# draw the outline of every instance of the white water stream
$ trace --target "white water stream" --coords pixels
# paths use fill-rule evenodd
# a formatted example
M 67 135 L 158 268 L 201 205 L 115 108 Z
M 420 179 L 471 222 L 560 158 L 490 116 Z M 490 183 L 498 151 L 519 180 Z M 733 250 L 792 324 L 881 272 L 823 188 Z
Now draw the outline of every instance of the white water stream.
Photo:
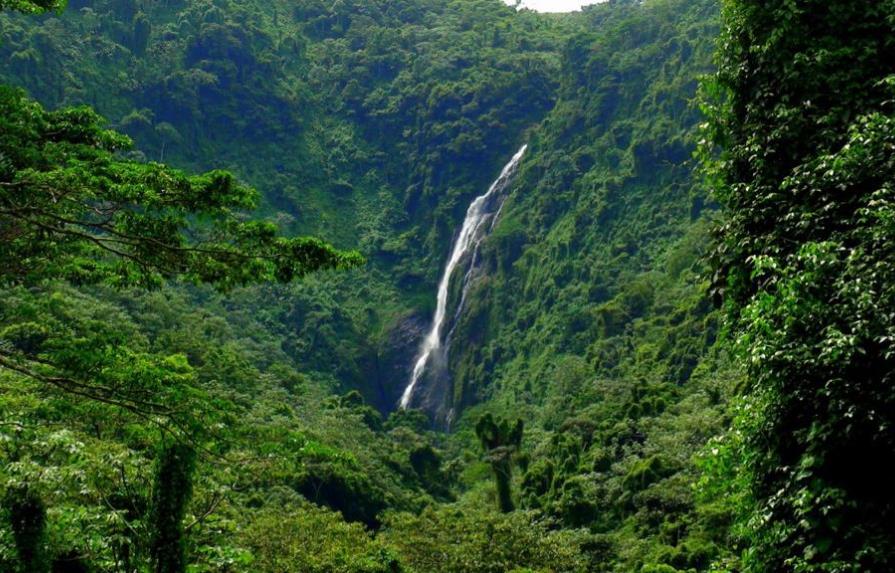
M 509 183 L 528 146 L 524 144 L 503 169 L 500 175 L 485 193 L 474 200 L 469 206 L 462 228 L 456 239 L 438 288 L 436 310 L 431 329 L 421 347 L 410 380 L 401 397 L 400 406 L 405 409 L 409 406 L 416 386 L 425 370 L 432 353 L 441 347 L 442 343 L 441 333 L 447 310 L 450 281 L 454 270 L 466 254 L 477 247 L 484 237 L 483 225 L 492 213 L 488 212 L 487 205 L 492 196 L 503 191 Z

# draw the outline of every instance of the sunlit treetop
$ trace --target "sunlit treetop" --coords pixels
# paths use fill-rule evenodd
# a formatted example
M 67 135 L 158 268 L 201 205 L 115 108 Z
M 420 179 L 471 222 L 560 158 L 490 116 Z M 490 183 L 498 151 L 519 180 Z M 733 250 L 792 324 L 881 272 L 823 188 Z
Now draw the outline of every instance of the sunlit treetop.
M 34 14 L 49 11 L 58 11 L 63 9 L 67 5 L 67 0 L 0 0 L 0 10 L 11 10 Z

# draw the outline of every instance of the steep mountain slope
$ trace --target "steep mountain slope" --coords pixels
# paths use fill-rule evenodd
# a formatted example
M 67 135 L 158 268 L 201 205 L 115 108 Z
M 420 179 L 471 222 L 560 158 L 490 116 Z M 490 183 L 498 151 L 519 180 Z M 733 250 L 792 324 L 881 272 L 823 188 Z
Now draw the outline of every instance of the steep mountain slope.
M 531 147 L 500 220 L 482 252 L 482 269 L 456 333 L 450 357 L 457 406 L 477 404 L 461 424 L 461 436 L 482 411 L 522 418 L 528 423 L 531 457 L 520 482 L 524 504 L 544 511 L 569 527 L 585 526 L 603 536 L 603 563 L 594 570 L 630 571 L 655 561 L 683 570 L 705 570 L 724 544 L 724 516 L 693 498 L 692 486 L 698 475 L 692 461 L 701 444 L 724 428 L 724 395 L 739 375 L 724 356 L 713 351 L 719 321 L 706 294 L 704 257 L 712 211 L 691 157 L 697 137 L 696 78 L 711 70 L 712 39 L 717 29 L 717 8 L 713 2 L 653 2 L 599 7 L 587 12 L 590 31 L 573 36 L 563 51 L 563 79 L 557 105 L 532 135 Z
M 268 212 L 286 231 L 324 235 L 339 246 L 358 247 L 373 261 L 369 272 L 349 280 L 366 282 L 375 293 L 362 299 L 337 286 L 305 303 L 300 292 L 295 307 L 282 312 L 319 332 L 294 343 L 303 367 L 329 376 L 338 362 L 337 382 L 342 388 L 358 388 L 384 411 L 394 406 L 404 381 L 390 379 L 407 365 L 393 363 L 411 352 L 415 341 L 406 341 L 421 325 L 407 319 L 413 309 L 430 304 L 432 285 L 451 236 L 468 203 L 493 176 L 524 130 L 535 124 L 552 105 L 557 84 L 559 31 L 572 24 L 516 13 L 496 2 L 330 3 L 315 2 L 260 4 L 223 2 L 147 3 L 139 10 L 129 1 L 72 2 L 63 17 L 45 16 L 38 26 L 31 18 L 3 16 L 4 77 L 49 105 L 89 103 L 136 140 L 146 157 L 192 168 L 226 167 L 261 190 L 268 202 Z M 314 324 L 314 308 L 326 307 L 332 295 L 341 309 L 326 326 Z M 325 336 L 334 327 L 340 336 Z
M 541 370 L 570 355 L 585 358 L 604 376 L 624 378 L 639 368 L 658 380 L 675 384 L 686 382 L 715 335 L 706 302 L 699 295 L 698 253 L 705 240 L 704 205 L 708 198 L 693 174 L 692 154 L 699 114 L 694 104 L 697 77 L 711 70 L 712 37 L 716 27 L 713 3 L 663 3 L 592 11 L 593 31 L 573 37 L 565 49 L 563 84 L 557 106 L 533 134 L 531 152 L 523 164 L 515 188 L 484 254 L 491 268 L 476 297 L 478 307 L 466 315 L 460 340 L 473 343 L 468 354 L 458 347 L 453 370 L 458 373 L 457 399 L 470 401 L 489 384 L 489 354 L 497 354 L 507 369 L 516 357 L 545 360 L 540 367 L 506 372 L 516 391 L 548 391 L 549 385 L 535 382 Z M 669 337 L 664 345 L 633 353 L 621 351 L 634 340 L 649 340 L 645 327 L 653 317 L 661 320 L 660 328 L 678 329 L 680 341 Z M 672 321 L 674 303 L 680 303 L 679 316 Z M 669 297 L 667 291 L 678 287 L 682 293 Z M 679 347 L 696 337 L 694 348 Z

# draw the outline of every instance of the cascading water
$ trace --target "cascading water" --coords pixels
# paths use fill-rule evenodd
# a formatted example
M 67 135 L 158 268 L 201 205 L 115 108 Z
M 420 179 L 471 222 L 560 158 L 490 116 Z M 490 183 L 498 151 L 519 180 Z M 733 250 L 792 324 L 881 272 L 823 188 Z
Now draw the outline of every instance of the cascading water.
M 430 359 L 435 351 L 441 348 L 443 342 L 441 333 L 447 312 L 450 281 L 454 271 L 466 254 L 472 250 L 474 255 L 485 234 L 485 222 L 494 215 L 494 207 L 493 198 L 501 193 L 508 185 L 527 148 L 524 144 L 503 169 L 500 175 L 485 193 L 474 200 L 469 207 L 462 227 L 457 237 L 440 282 L 437 293 L 437 305 L 431 328 L 420 349 L 410 380 L 401 397 L 400 406 L 405 409 L 410 405 L 414 391 L 425 370 Z M 475 264 L 473 256 L 470 267 Z

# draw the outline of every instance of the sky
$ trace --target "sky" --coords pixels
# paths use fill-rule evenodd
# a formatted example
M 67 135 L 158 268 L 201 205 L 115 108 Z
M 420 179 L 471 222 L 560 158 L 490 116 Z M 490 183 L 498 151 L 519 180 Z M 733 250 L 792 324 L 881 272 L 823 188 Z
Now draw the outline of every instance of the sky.
M 584 5 L 595 3 L 600 0 L 523 0 L 522 6 L 543 12 L 566 12 L 578 10 Z M 506 3 L 511 5 L 515 4 L 515 0 L 505 0 Z

